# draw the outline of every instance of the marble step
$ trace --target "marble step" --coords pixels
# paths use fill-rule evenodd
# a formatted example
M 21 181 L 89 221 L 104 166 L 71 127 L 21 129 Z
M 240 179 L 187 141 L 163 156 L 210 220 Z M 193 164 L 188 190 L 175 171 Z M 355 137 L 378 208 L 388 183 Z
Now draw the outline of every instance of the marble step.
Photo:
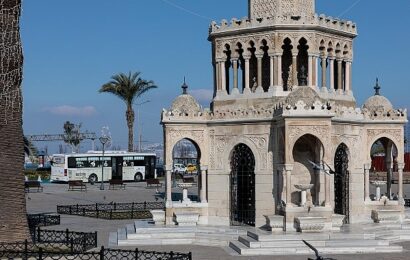
M 126 240 L 118 240 L 117 246 L 132 246 L 153 245 L 188 245 L 193 244 L 193 239 L 183 238 L 179 238 L 181 239 L 144 239 L 134 240 L 130 239 Z
M 247 256 L 256 255 L 310 255 L 308 254 L 314 255 L 313 251 L 308 248 L 307 246 L 303 247 L 282 247 L 260 248 L 250 248 L 238 241 L 233 241 L 229 243 L 229 247 L 233 249 L 241 255 Z M 385 253 L 402 252 L 403 248 L 400 246 L 365 246 L 360 244 L 353 246 L 335 246 L 317 247 L 317 248 L 321 254 L 354 254 L 377 253 Z
M 356 239 L 361 240 L 374 240 L 376 237 L 374 233 L 366 233 L 362 234 L 358 233 L 357 234 L 353 233 L 283 233 L 273 234 L 268 232 L 260 231 L 248 231 L 246 235 L 256 240 L 261 242 L 278 241 L 285 241 L 292 240 L 290 241 L 313 240 L 317 241 L 336 240 Z
M 367 246 L 389 246 L 389 241 L 385 240 L 356 240 L 352 239 L 340 240 L 342 239 L 336 240 L 316 240 L 306 239 L 309 243 L 316 247 L 339 246 L 347 246 L 345 247 L 352 246 L 360 245 Z M 257 241 L 251 237 L 247 237 L 241 236 L 237 240 L 245 245 L 250 248 L 266 248 L 289 247 L 302 247 L 307 246 L 300 240 L 285 240 L 279 241 L 281 240 L 267 241 Z

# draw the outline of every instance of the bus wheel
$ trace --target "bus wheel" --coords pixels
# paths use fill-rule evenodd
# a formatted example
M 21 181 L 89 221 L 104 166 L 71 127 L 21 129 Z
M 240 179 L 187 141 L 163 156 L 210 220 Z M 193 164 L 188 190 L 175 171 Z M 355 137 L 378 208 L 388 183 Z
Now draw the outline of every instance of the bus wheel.
M 96 174 L 91 174 L 88 179 L 88 181 L 91 185 L 95 185 L 93 184 L 98 181 L 98 178 Z
M 142 181 L 142 174 L 140 173 L 136 173 L 134 177 L 134 179 L 137 183 L 138 182 Z

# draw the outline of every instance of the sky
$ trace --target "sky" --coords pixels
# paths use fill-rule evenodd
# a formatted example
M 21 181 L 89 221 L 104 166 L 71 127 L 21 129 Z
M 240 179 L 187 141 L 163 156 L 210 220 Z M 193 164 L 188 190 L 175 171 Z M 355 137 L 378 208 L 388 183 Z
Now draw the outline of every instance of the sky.
M 140 71 L 144 79 L 153 80 L 158 87 L 140 98 L 134 108 L 139 117 L 135 124 L 135 144 L 141 128 L 142 140 L 148 142 L 162 142 L 163 135 L 160 120 L 161 108 L 169 108 L 173 99 L 181 93 L 181 86 L 186 76 L 189 92 L 195 96 L 203 106 L 208 107 L 212 95 L 213 81 L 211 58 L 211 44 L 207 41 L 209 24 L 214 20 L 219 22 L 223 19 L 247 17 L 247 0 L 23 0 L 21 27 L 24 54 L 23 95 L 24 99 L 23 126 L 25 134 L 61 134 L 65 120 L 82 124 L 82 130 L 93 132 L 100 136 L 102 127 L 108 126 L 115 146 L 127 148 L 127 128 L 125 118 L 125 103 L 111 94 L 98 93 L 99 88 L 113 75 L 121 72 Z M 359 107 L 374 93 L 375 78 L 379 77 L 383 95 L 390 99 L 396 108 L 410 108 L 410 52 L 408 46 L 410 39 L 410 0 L 316 0 L 316 13 L 353 21 L 357 23 L 359 35 L 354 42 L 353 89 Z M 57 143 L 37 143 L 38 148 L 48 146 L 51 153 L 56 152 Z M 92 147 L 82 147 L 87 150 Z

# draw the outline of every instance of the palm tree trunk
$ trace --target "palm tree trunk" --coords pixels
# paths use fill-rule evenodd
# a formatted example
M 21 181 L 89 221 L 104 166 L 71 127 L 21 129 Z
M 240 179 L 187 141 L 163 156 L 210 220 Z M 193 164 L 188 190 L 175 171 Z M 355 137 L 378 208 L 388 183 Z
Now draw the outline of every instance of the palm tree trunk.
M 26 214 L 26 203 L 25 201 L 23 168 L 24 160 L 24 148 L 22 124 L 22 100 L 21 93 L 22 67 L 23 59 L 19 29 L 19 23 L 21 8 L 21 0 L 0 0 L 0 16 L 2 20 L 0 24 L 0 53 L 2 53 L 2 61 L 0 65 L 0 75 L 1 79 L 0 86 L 0 242 L 22 241 L 29 238 Z
M 126 117 L 128 129 L 128 151 L 131 152 L 133 151 L 134 132 L 134 127 L 133 129 L 135 114 L 134 116 L 134 112 L 132 108 L 132 105 L 127 105 Z

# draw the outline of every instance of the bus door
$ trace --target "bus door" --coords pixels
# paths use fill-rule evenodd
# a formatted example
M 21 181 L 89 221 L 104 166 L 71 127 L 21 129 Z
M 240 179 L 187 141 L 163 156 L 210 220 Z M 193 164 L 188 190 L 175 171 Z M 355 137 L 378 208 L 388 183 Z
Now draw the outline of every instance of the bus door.
M 117 179 L 122 180 L 123 176 L 123 157 L 112 157 L 112 179 Z
M 155 156 L 145 156 L 145 179 L 151 179 L 155 178 Z

